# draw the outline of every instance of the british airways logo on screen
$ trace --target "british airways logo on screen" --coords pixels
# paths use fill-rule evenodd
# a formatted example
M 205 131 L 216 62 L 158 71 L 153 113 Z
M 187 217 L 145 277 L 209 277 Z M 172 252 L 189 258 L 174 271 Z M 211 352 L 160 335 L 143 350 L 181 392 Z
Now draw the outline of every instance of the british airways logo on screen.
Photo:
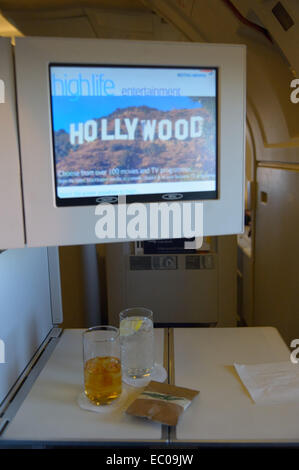
M 54 71 L 51 75 L 52 96 L 67 96 L 71 97 L 86 96 L 113 96 L 114 94 L 115 85 L 114 81 L 106 77 L 104 73 L 93 73 L 88 75 L 88 78 L 84 77 L 79 72 L 76 79 L 73 75 L 70 79 L 67 73 L 63 74 L 63 77 L 57 77 Z

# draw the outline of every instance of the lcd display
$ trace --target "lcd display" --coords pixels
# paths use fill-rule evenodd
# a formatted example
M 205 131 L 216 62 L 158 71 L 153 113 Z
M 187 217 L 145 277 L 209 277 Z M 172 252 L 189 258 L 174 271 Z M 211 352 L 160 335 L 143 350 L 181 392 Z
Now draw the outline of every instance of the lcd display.
M 104 200 L 113 201 L 120 195 L 126 195 L 128 202 L 139 201 L 157 201 L 165 199 L 217 199 L 217 68 L 190 67 L 112 66 L 49 64 L 55 182 L 57 206 L 92 205 Z

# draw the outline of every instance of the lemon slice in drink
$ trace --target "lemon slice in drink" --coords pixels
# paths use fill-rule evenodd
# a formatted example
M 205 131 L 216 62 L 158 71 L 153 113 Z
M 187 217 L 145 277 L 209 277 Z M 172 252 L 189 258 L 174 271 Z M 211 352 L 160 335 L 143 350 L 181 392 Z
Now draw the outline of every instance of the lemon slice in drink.
M 138 331 L 140 328 L 144 320 L 135 318 L 137 319 L 131 318 L 133 319 L 125 319 L 121 321 L 120 326 L 120 336 L 127 336 L 132 334 Z

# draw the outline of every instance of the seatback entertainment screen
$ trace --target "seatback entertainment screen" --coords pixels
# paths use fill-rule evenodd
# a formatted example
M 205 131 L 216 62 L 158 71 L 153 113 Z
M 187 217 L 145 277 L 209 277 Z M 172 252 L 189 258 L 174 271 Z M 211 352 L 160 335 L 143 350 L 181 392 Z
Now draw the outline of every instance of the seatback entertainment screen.
M 86 65 L 49 64 L 54 165 L 57 206 L 92 205 L 102 201 L 116 202 L 119 195 L 125 195 L 128 202 L 152 202 L 167 199 L 217 199 L 217 72 L 217 68 L 189 67 Z

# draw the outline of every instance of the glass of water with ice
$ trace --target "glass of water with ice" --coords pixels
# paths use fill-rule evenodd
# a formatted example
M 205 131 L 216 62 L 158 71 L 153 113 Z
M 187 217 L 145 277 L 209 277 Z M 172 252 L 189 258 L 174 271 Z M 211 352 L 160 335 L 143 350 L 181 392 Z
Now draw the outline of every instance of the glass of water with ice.
M 122 370 L 123 374 L 130 378 L 136 379 L 149 377 L 154 367 L 154 341 L 153 318 L 153 313 L 151 310 L 141 307 L 135 307 L 123 310 L 120 314 L 120 333 L 121 355 Z

